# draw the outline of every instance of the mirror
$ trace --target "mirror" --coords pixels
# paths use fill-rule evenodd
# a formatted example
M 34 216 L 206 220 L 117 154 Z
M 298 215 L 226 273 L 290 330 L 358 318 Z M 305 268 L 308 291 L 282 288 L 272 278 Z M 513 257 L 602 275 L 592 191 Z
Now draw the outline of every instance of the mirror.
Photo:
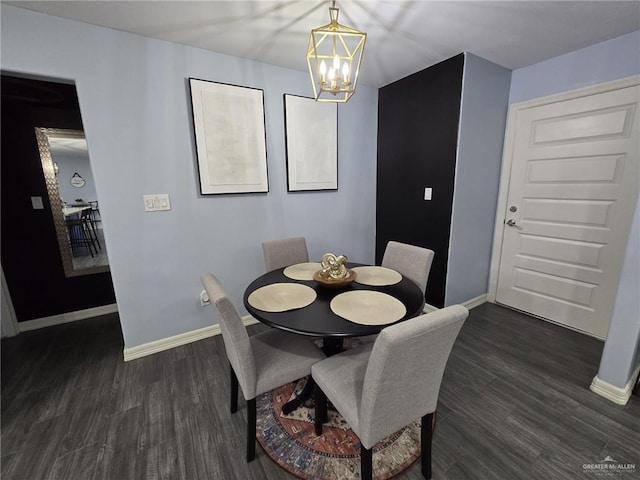
M 109 271 L 108 260 L 99 209 L 99 205 L 89 159 L 88 150 L 84 132 L 80 130 L 59 129 L 36 127 L 35 130 L 41 162 L 59 245 L 60 253 L 66 277 L 105 272 Z

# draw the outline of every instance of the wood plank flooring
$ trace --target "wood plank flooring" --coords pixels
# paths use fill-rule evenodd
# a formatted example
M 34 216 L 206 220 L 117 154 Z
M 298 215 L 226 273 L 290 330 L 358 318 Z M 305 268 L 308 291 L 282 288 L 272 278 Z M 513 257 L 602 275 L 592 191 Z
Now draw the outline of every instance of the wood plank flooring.
M 117 315 L 106 316 L 44 329 L 2 340 L 1 478 L 5 480 L 243 479 L 293 479 L 257 448 L 257 459 L 248 465 L 243 458 L 247 406 L 241 400 L 238 414 L 229 414 L 227 364 L 221 337 L 215 337 L 125 363 L 122 359 L 123 342 Z M 433 452 L 434 480 L 601 479 L 583 470 L 583 464 L 599 463 L 608 455 L 619 462 L 636 464 L 636 472 L 619 475 L 620 480 L 640 479 L 640 399 L 634 395 L 626 407 L 618 406 L 589 391 L 588 386 L 598 369 L 603 342 L 495 305 L 487 304 L 473 309 L 453 349 L 442 384 Z M 396 479 L 421 480 L 419 465 L 415 465 Z M 250 331 L 267 328 L 256 324 Z
M 74 269 L 80 269 L 96 267 L 109 265 L 108 255 L 106 249 L 106 243 L 104 239 L 103 229 L 98 227 L 95 231 L 97 236 L 100 247 L 97 252 L 93 252 L 93 256 L 86 248 L 78 248 L 76 252 L 72 252 L 72 261 Z

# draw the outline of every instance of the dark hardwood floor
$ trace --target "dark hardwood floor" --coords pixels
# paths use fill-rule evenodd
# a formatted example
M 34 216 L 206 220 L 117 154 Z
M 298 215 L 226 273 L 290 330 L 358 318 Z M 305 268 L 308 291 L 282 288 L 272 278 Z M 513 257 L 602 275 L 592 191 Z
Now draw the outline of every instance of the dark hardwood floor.
M 3 480 L 239 479 L 294 479 L 270 460 L 259 448 L 255 462 L 246 464 L 243 453 L 246 418 L 245 402 L 241 400 L 239 413 L 231 416 L 228 410 L 228 366 L 219 336 L 125 363 L 122 359 L 123 342 L 116 314 L 44 329 L 2 340 L 1 476 Z M 640 399 L 634 396 L 624 408 L 590 392 L 589 385 L 598 368 L 603 342 L 487 303 L 473 310 L 453 349 L 442 384 L 433 452 L 434 480 L 600 479 L 593 473 L 583 472 L 583 464 L 599 464 L 606 456 L 637 467 L 635 473 L 623 473 L 619 480 L 640 479 Z M 397 478 L 415 480 L 422 478 L 418 464 Z M 266 328 L 256 324 L 250 331 Z
M 98 227 L 95 231 L 99 244 L 98 250 L 91 255 L 87 248 L 77 248 L 76 251 L 72 251 L 72 261 L 74 269 L 81 269 L 109 265 L 109 262 L 106 249 L 106 243 L 104 239 L 103 229 Z

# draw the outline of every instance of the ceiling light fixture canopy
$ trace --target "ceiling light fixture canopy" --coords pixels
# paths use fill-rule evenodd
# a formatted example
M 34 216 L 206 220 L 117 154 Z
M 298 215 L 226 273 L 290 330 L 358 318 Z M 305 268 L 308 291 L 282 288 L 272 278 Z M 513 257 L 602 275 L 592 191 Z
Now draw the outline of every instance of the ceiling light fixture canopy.
M 351 96 L 355 93 L 357 81 L 366 39 L 366 33 L 338 23 L 339 10 L 335 5 L 335 0 L 333 0 L 332 5 L 329 9 L 331 23 L 311 30 L 307 53 L 307 63 L 313 87 L 315 100 L 322 102 L 347 102 Z

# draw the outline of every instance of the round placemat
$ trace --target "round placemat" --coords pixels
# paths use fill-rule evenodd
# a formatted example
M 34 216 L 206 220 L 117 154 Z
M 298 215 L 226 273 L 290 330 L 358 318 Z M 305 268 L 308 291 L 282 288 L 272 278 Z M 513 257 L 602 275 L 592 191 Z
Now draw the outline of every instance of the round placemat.
M 373 286 L 380 286 L 393 285 L 399 283 L 402 279 L 402 275 L 396 271 L 385 267 L 377 266 L 363 266 L 352 268 L 357 274 L 356 282 L 361 284 Z
M 289 266 L 284 269 L 283 274 L 287 277 L 296 280 L 313 280 L 313 274 L 321 269 L 321 264 L 317 262 L 306 262 Z
M 270 312 L 282 312 L 304 307 L 312 303 L 316 298 L 317 294 L 311 287 L 297 283 L 276 283 L 264 286 L 252 292 L 247 299 L 249 304 L 253 307 L 260 310 Z
M 381 292 L 366 290 L 355 290 L 342 293 L 333 298 L 330 304 L 331 310 L 337 315 L 352 322 L 364 325 L 383 325 L 395 322 L 403 318 L 406 313 L 406 308 L 403 303 L 390 295 Z

